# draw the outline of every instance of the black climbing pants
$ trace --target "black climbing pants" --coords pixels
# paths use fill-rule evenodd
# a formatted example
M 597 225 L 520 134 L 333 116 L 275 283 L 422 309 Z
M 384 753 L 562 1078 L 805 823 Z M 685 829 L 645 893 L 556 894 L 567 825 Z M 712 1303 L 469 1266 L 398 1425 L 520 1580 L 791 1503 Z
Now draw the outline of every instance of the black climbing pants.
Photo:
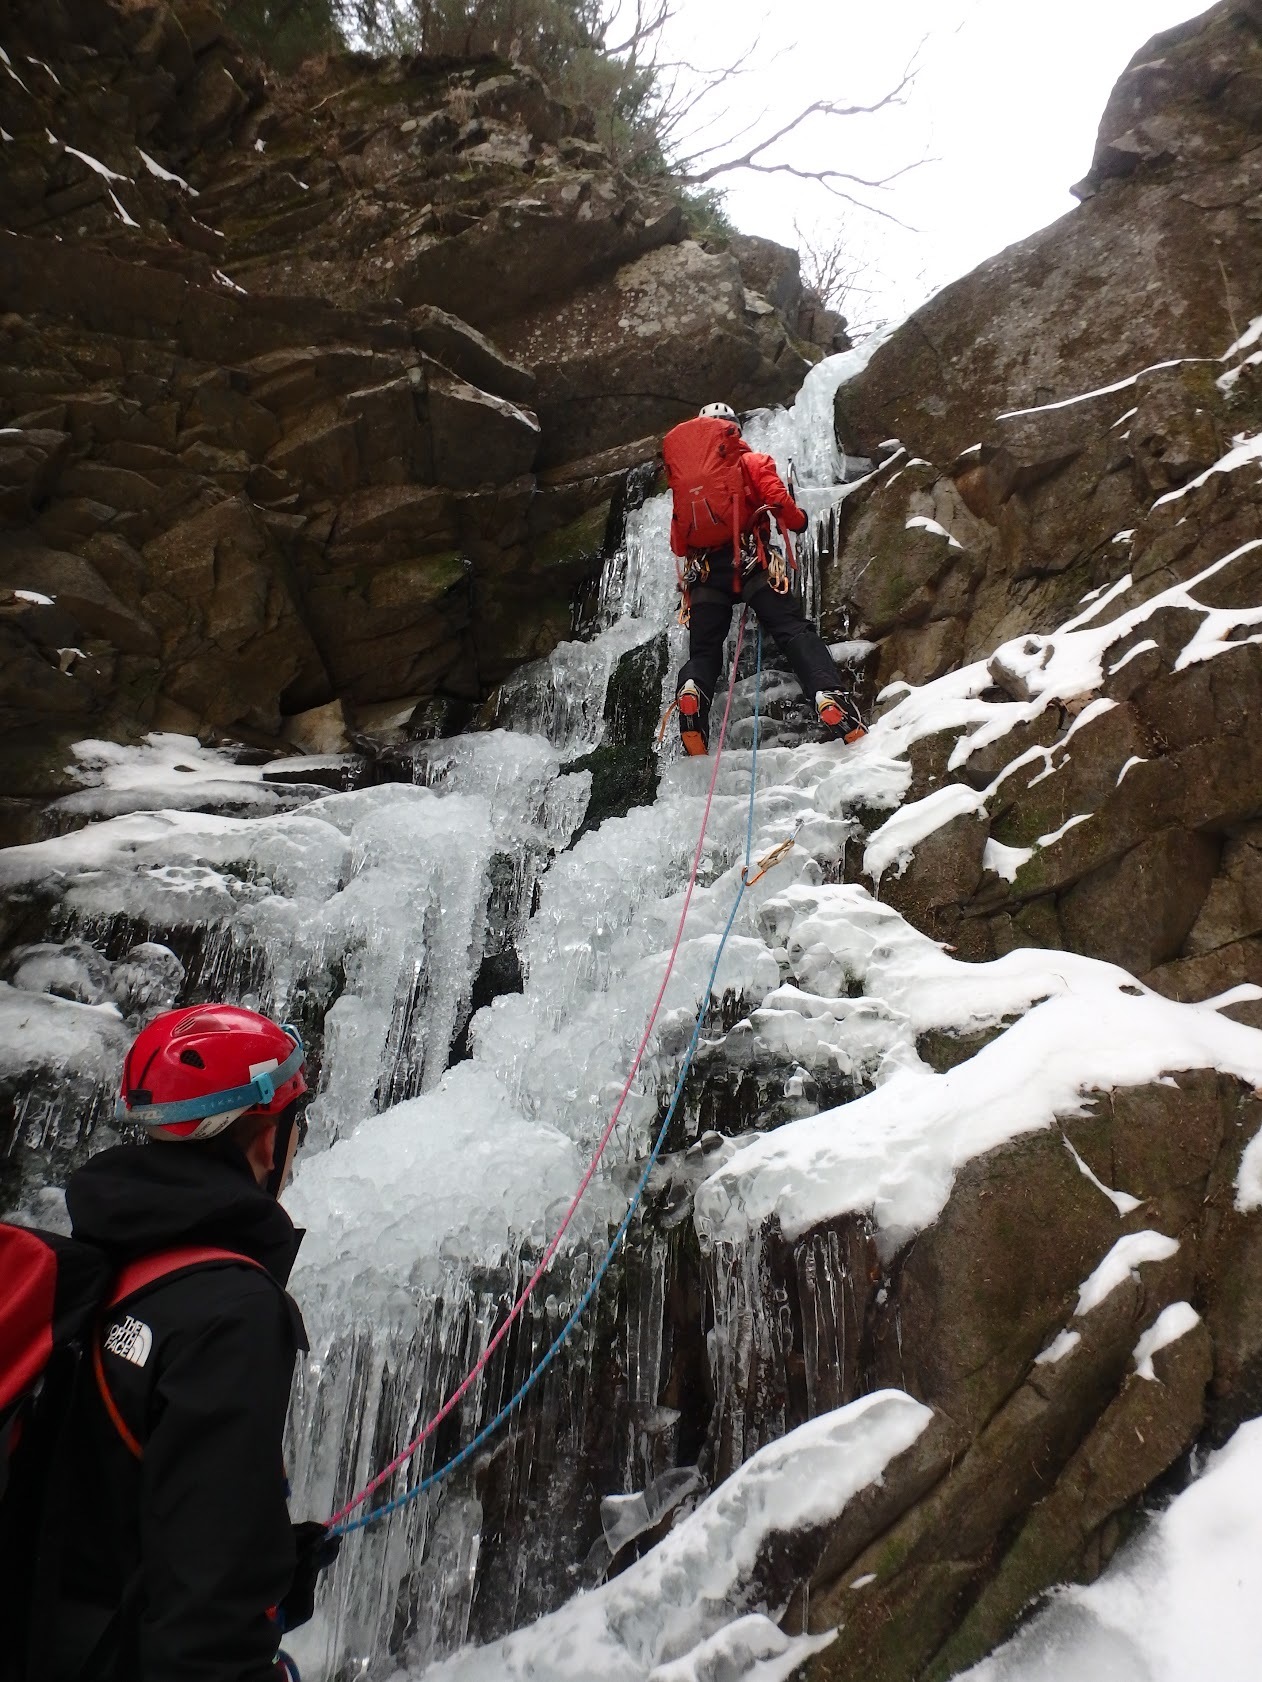
M 847 688 L 825 643 L 799 610 L 791 595 L 781 595 L 772 590 L 760 573 L 746 581 L 744 597 L 791 667 L 808 700 L 813 703 L 817 690 L 845 692 Z M 708 709 L 720 676 L 724 643 L 730 627 L 732 612 L 742 601 L 712 586 L 703 585 L 693 589 L 689 631 L 689 659 L 679 673 L 677 688 L 690 679 L 696 683 Z

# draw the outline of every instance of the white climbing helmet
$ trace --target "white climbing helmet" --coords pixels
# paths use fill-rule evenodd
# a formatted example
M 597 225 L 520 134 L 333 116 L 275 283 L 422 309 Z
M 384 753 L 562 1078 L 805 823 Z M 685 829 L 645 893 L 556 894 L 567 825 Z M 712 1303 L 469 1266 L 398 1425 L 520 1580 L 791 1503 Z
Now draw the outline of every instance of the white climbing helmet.
M 732 422 L 739 426 L 738 418 L 735 412 L 728 404 L 720 402 L 706 404 L 699 412 L 699 418 L 715 418 Z

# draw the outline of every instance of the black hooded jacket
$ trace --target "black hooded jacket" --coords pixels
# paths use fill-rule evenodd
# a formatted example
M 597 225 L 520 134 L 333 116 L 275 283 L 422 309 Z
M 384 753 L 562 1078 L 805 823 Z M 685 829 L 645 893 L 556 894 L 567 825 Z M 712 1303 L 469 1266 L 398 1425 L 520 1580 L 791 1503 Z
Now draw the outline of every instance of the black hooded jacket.
M 263 1265 L 216 1262 L 156 1282 L 109 1313 L 103 1326 L 103 1373 L 116 1409 L 144 1450 L 138 1461 L 113 1423 L 90 1370 L 77 1383 L 56 1528 L 57 1582 L 42 1635 L 49 1644 L 35 1672 L 53 1682 L 259 1682 L 272 1677 L 279 1627 L 268 1615 L 290 1588 L 295 1558 L 281 1441 L 297 1351 L 307 1346 L 300 1315 L 284 1290 L 301 1238 L 280 1205 L 258 1186 L 243 1154 L 227 1143 L 122 1146 L 100 1153 L 71 1178 L 66 1195 L 75 1237 L 105 1249 L 119 1264 L 163 1249 L 192 1244 L 233 1250 Z

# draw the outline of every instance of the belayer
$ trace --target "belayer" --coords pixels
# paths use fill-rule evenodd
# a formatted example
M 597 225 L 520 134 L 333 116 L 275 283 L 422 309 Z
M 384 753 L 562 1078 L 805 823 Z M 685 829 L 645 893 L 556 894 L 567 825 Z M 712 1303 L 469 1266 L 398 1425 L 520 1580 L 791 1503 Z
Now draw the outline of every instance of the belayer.
M 776 641 L 827 733 L 853 743 L 865 734 L 863 720 L 825 643 L 792 602 L 789 589 L 790 534 L 804 531 L 808 519 L 778 475 L 772 457 L 752 451 L 742 435 L 736 413 L 725 403 L 710 403 L 696 417 L 673 428 L 663 440 L 663 455 L 672 496 L 671 549 L 679 560 L 679 582 L 689 634 L 689 659 L 678 674 L 676 698 L 682 744 L 689 755 L 708 752 L 710 707 L 721 669 L 723 648 L 734 607 L 743 597 Z
M 298 1671 L 279 1649 L 284 1630 L 311 1617 L 317 1573 L 335 1557 L 337 1544 L 318 1523 L 290 1525 L 282 1439 L 296 1354 L 307 1346 L 302 1319 L 285 1288 L 301 1237 L 278 1201 L 304 1134 L 305 1055 L 297 1033 L 245 1008 L 213 1003 L 164 1013 L 142 1030 L 126 1056 L 116 1114 L 144 1130 L 147 1142 L 107 1148 L 70 1177 L 66 1194 L 73 1238 L 0 1224 L 0 1679 L 18 1682 L 285 1682 Z

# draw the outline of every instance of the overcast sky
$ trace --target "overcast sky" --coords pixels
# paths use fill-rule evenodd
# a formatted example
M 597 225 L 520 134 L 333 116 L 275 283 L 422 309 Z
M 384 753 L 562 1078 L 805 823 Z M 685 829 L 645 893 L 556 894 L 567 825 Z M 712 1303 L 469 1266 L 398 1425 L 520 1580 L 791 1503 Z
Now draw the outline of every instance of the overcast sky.
M 894 86 L 919 47 L 917 79 L 903 107 L 874 116 L 815 123 L 778 152 L 812 168 L 824 165 L 875 178 L 922 159 L 929 160 L 871 198 L 913 231 L 864 216 L 784 176 L 728 178 L 727 209 L 740 228 L 794 244 L 794 220 L 818 234 L 828 234 L 844 216 L 850 240 L 862 251 L 880 293 L 880 314 L 900 314 L 981 260 L 1056 218 L 1075 204 L 1067 190 L 1089 166 L 1100 115 L 1118 73 L 1152 35 L 1206 9 L 1186 0 L 866 0 L 680 0 L 673 41 L 682 54 L 710 64 L 729 57 L 756 35 L 762 41 L 758 73 L 728 87 L 726 120 L 707 110 L 715 139 L 730 124 L 768 109 L 770 125 L 820 97 L 867 104 Z

